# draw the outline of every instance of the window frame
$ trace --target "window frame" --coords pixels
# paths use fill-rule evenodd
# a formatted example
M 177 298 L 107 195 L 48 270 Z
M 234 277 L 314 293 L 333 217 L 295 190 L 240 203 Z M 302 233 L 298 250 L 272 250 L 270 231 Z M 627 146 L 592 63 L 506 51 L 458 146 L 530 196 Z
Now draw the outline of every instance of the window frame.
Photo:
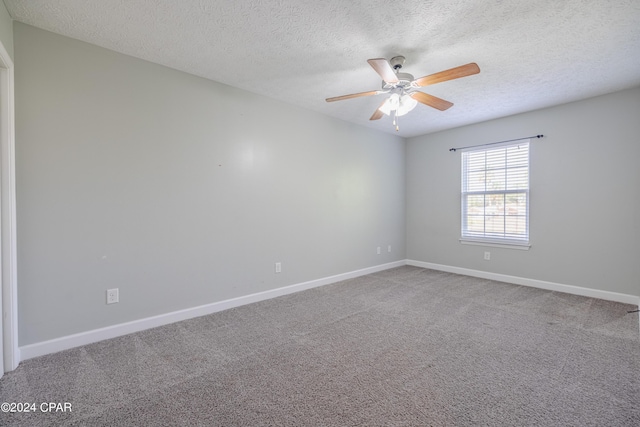
M 501 143 L 482 146 L 470 147 L 462 151 L 461 162 L 461 202 L 460 243 L 464 244 L 501 247 L 526 250 L 530 249 L 530 197 L 531 165 L 530 138 L 524 141 Z M 468 201 L 469 196 L 488 196 L 502 195 L 506 198 L 510 194 L 524 194 L 526 204 L 524 213 L 525 231 L 522 238 L 514 237 L 509 237 L 505 226 L 501 232 L 486 231 L 486 219 L 491 216 L 486 213 L 486 202 L 484 205 L 482 214 L 484 227 L 482 232 L 471 232 L 468 227 L 469 212 Z M 505 159 L 504 168 L 493 169 L 487 168 L 487 153 L 494 151 L 504 151 L 506 157 L 509 148 L 516 148 L 526 146 L 527 150 L 526 161 L 526 188 L 508 189 L 507 178 L 507 171 L 515 166 L 509 164 L 507 156 Z M 493 189 L 487 190 L 486 185 L 488 181 L 485 174 L 484 181 L 485 188 L 481 190 L 470 190 L 468 177 L 469 173 L 468 156 L 472 153 L 484 152 L 485 158 L 484 168 L 475 171 L 485 172 L 489 170 L 503 170 L 505 174 L 505 181 L 504 188 L 497 190 Z M 496 215 L 506 221 L 510 215 L 505 212 L 501 215 Z M 502 209 L 507 209 L 505 203 Z M 518 167 L 522 167 L 521 163 Z

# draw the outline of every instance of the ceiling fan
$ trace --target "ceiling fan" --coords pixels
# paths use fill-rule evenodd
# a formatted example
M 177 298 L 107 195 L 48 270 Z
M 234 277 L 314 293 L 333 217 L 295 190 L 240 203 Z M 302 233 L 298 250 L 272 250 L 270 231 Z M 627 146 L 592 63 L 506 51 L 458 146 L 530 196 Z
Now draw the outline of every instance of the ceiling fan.
M 383 58 L 370 59 L 367 61 L 383 80 L 382 89 L 345 95 L 326 99 L 327 102 L 331 102 L 360 97 L 382 94 L 391 94 L 383 101 L 370 118 L 370 120 L 378 120 L 384 115 L 393 115 L 396 131 L 399 130 L 397 118 L 409 112 L 416 106 L 418 102 L 437 109 L 443 111 L 451 107 L 453 103 L 417 90 L 422 87 L 479 73 L 480 69 L 476 63 L 470 63 L 416 79 L 411 74 L 399 72 L 406 61 L 404 56 L 395 56 L 389 61 Z

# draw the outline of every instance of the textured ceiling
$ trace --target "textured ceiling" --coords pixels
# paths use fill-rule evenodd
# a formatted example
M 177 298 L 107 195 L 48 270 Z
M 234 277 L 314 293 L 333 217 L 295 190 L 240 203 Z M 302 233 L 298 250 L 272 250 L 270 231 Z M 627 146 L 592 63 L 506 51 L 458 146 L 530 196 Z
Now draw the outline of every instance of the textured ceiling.
M 564 103 L 640 85 L 640 0 L 406 0 L 398 2 L 386 0 L 57 0 L 3 0 L 12 17 L 17 21 L 293 104 L 385 132 L 396 133 L 389 117 L 373 122 L 367 120 L 383 99 L 379 96 L 326 103 L 324 98 L 380 88 L 380 79 L 365 61 L 370 58 L 406 56 L 404 71 L 419 77 L 471 62 L 479 64 L 482 73 L 426 87 L 421 90 L 455 103 L 453 107 L 443 112 L 421 105 L 400 120 L 400 135 L 409 137 Z

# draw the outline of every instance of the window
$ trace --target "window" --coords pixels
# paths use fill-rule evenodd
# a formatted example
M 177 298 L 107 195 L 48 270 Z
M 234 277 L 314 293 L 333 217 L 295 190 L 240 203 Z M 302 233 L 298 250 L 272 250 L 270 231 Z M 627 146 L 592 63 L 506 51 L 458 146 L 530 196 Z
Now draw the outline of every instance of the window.
M 529 247 L 529 140 L 520 143 L 512 143 L 504 145 L 471 149 L 462 153 L 462 231 L 461 242 L 465 243 L 502 244 Z

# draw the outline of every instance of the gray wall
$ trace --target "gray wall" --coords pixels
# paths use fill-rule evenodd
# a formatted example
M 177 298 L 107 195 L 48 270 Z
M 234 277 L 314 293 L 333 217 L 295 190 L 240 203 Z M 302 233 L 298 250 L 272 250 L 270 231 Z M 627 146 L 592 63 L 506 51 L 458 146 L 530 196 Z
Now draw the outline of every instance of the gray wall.
M 0 41 L 3 45 L 13 60 L 13 22 L 5 6 L 4 2 L 0 1 Z
M 404 259 L 405 201 L 404 177 L 405 141 L 331 118 L 15 22 L 18 253 L 20 346 L 32 343 Z M 120 304 L 105 305 L 105 289 L 119 287 Z M 376 247 L 392 245 L 393 252 L 376 255 Z M 274 274 L 274 262 L 282 262 L 283 273 Z
M 640 166 L 640 89 L 636 88 L 587 100 L 410 139 L 407 143 L 407 258 L 415 260 L 634 295 L 640 295 Z M 460 153 L 449 152 L 449 148 L 499 141 L 543 133 L 546 138 L 534 140 L 531 147 L 530 217 L 530 236 L 532 248 L 528 251 L 460 245 Z M 488 249 L 491 253 L 491 261 L 484 261 L 482 253 Z

